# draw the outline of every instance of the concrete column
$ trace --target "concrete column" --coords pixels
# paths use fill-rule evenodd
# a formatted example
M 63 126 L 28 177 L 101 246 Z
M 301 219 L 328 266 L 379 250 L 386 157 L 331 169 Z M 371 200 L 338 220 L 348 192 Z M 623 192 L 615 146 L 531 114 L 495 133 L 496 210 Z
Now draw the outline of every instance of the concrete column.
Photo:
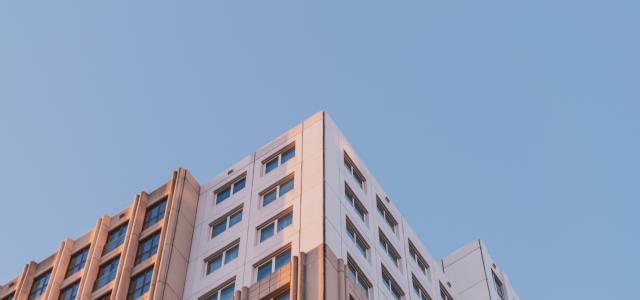
M 71 252 L 73 248 L 73 240 L 69 238 L 62 242 L 55 256 L 52 270 L 50 276 L 47 288 L 44 295 L 42 299 L 51 300 L 57 300 L 59 296 L 66 273 L 66 270 L 70 260 Z
M 125 300 L 127 296 L 131 275 L 134 265 L 140 234 L 141 233 L 148 199 L 148 193 L 142 192 L 135 197 L 129 219 L 127 231 L 123 245 L 122 252 L 116 276 L 114 280 L 114 287 L 111 300 Z
M 297 298 L 292 298 L 295 300 L 302 300 L 306 299 L 305 287 L 304 284 L 306 281 L 306 253 L 302 252 L 299 253 L 298 270 L 298 279 L 296 283 L 297 287 Z
M 346 298 L 346 292 L 345 285 L 346 281 L 345 274 L 345 267 L 344 260 L 342 259 L 338 259 L 338 274 L 337 278 L 338 282 L 338 300 L 345 300 Z
M 297 299 L 298 290 L 299 272 L 299 257 L 297 256 L 292 257 L 291 270 L 290 289 L 289 287 L 291 299 Z
M 34 278 L 37 267 L 37 264 L 31 260 L 24 268 L 19 280 L 18 286 L 16 290 L 16 293 L 14 297 L 15 300 L 27 300 Z
M 249 300 L 249 293 L 250 289 L 247 287 L 242 287 L 241 292 L 241 299 L 239 300 Z
M 100 264 L 100 260 L 103 248 L 105 244 L 109 230 L 109 225 L 111 220 L 109 216 L 103 216 L 97 220 L 96 225 L 91 234 L 91 243 L 89 247 L 87 258 L 84 269 L 82 271 L 82 279 L 78 290 L 77 299 L 90 299 L 94 283 L 96 279 Z

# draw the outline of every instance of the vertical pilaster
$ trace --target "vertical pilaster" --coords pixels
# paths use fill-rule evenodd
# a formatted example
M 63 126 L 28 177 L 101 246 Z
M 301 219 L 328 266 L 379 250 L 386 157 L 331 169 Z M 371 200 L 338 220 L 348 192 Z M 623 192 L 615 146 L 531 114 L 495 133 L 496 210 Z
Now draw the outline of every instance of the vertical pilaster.
M 290 287 L 289 287 L 291 299 L 297 299 L 298 290 L 299 272 L 299 257 L 297 256 L 292 257 L 292 261 L 291 265 L 292 267 L 290 283 Z
M 115 279 L 114 287 L 111 300 L 122 300 L 126 299 L 132 271 L 134 266 L 135 260 L 140 234 L 142 230 L 144 218 L 148 201 L 148 193 L 142 192 L 135 197 L 130 216 L 127 231 L 123 245 L 120 261 Z
M 338 265 L 337 263 L 338 273 L 337 279 L 338 281 L 338 300 L 345 300 L 346 298 L 346 292 L 345 285 L 346 281 L 345 272 L 345 264 L 343 259 L 338 259 Z
M 34 278 L 37 267 L 37 264 L 31 260 L 24 268 L 18 284 L 18 288 L 16 289 L 16 293 L 14 299 L 17 300 L 27 300 L 30 290 L 31 286 L 33 283 Z
M 73 240 L 68 238 L 62 242 L 55 257 L 52 270 L 50 275 L 49 282 L 46 289 L 43 299 L 50 300 L 57 300 L 59 296 L 62 285 L 70 258 L 73 245 Z
M 94 283 L 96 279 L 100 264 L 100 260 L 103 248 L 106 242 L 109 229 L 109 225 L 111 220 L 109 216 L 103 216 L 97 220 L 96 225 L 92 232 L 91 241 L 84 269 L 82 271 L 82 280 L 81 280 L 77 295 L 77 299 L 90 299 Z
M 296 283 L 297 287 L 298 295 L 297 293 L 297 298 L 292 298 L 295 300 L 304 300 L 306 295 L 305 290 L 304 284 L 306 281 L 306 253 L 301 252 L 299 253 L 298 266 L 298 279 Z

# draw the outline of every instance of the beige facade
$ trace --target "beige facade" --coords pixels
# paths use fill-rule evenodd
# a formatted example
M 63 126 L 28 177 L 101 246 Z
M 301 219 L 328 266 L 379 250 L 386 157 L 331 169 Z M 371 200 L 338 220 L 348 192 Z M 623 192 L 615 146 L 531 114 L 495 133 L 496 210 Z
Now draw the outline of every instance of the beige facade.
M 141 193 L 131 206 L 118 215 L 99 219 L 95 229 L 79 239 L 63 241 L 58 252 L 41 262 L 28 264 L 22 274 L 11 282 L 0 287 L 0 300 L 8 300 L 8 295 L 14 295 L 15 299 L 27 299 L 37 277 L 51 271 L 51 279 L 41 299 L 58 299 L 60 292 L 75 282 L 80 282 L 77 299 L 96 299 L 111 292 L 111 299 L 128 299 L 132 279 L 145 270 L 153 270 L 148 290 L 130 299 L 240 300 L 259 299 L 335 299 L 339 300 L 390 299 L 448 300 L 453 299 L 483 299 L 506 300 L 490 293 L 489 298 L 477 298 L 468 292 L 469 284 L 466 269 L 478 273 L 475 264 L 462 263 L 470 246 L 464 247 L 443 261 L 433 258 L 424 245 L 330 117 L 325 112 L 319 112 L 278 137 L 207 182 L 199 185 L 184 169 L 177 170 L 168 184 L 149 194 Z M 142 262 L 136 262 L 138 244 L 158 229 L 162 234 L 156 256 Z M 123 242 L 114 253 L 102 254 L 107 234 L 123 223 L 131 224 Z M 162 199 L 167 199 L 167 212 L 161 224 L 142 229 L 146 210 Z M 94 288 L 99 267 L 119 256 L 121 261 L 114 279 L 103 287 Z M 71 255 L 90 245 L 89 258 L 81 273 L 64 277 Z M 499 278 L 506 278 L 502 271 Z
M 96 225 L 91 231 L 76 239 L 67 239 L 62 242 L 56 252 L 40 262 L 29 262 L 19 276 L 0 287 L 0 299 L 26 300 L 31 299 L 109 299 L 104 297 L 110 294 L 110 299 L 116 300 L 128 299 L 128 294 L 135 292 L 142 295 L 141 299 L 180 299 L 183 290 L 188 257 L 195 218 L 199 186 L 196 180 L 184 168 L 173 172 L 170 181 L 150 193 L 143 192 L 137 195 L 131 205 L 113 216 L 103 216 L 97 220 Z M 150 237 L 155 237 L 156 251 L 138 251 L 141 242 Z M 149 279 L 143 281 L 139 289 L 129 288 L 132 279 L 143 273 L 150 274 Z M 118 261 L 110 271 L 108 277 L 99 277 L 100 269 L 114 261 Z M 155 212 L 165 211 L 151 220 L 150 209 L 157 208 Z M 140 252 L 144 260 L 136 260 Z M 126 227 L 126 231 L 117 230 Z

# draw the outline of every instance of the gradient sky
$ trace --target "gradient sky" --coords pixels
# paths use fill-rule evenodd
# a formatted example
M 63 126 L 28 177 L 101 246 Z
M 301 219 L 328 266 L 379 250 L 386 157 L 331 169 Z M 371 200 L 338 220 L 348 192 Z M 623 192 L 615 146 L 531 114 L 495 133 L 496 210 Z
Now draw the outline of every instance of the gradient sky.
M 0 283 L 17 276 L 29 260 L 41 260 L 54 251 L 65 237 L 77 237 L 93 227 L 98 216 L 118 212 L 141 190 L 150 190 L 168 180 L 172 170 L 187 166 L 201 183 L 318 110 L 327 109 L 435 257 L 440 257 L 475 238 L 484 238 L 495 260 L 506 270 L 523 300 L 635 298 L 640 259 L 640 1 L 539 0 L 535 1 L 290 1 L 25 1 L 0 2 L 0 237 Z

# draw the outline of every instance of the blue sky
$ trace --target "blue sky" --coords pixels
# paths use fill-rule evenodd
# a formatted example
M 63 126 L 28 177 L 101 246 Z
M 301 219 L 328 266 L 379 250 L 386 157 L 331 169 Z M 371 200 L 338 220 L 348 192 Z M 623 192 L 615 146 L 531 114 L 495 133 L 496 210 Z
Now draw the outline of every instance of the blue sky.
M 114 213 L 128 204 L 138 191 L 152 189 L 168 179 L 171 171 L 181 166 L 189 168 L 200 181 L 207 179 L 313 113 L 326 108 L 434 255 L 439 258 L 474 238 L 484 238 L 497 262 L 508 272 L 522 299 L 628 299 L 634 295 L 639 261 L 640 140 L 640 3 L 636 1 L 541 0 L 535 1 L 324 1 L 315 4 L 302 1 L 47 1 L 5 1 L 0 4 L 0 190 L 0 235 L 5 241 L 0 249 L 0 283 L 19 275 L 26 261 L 46 258 L 66 236 L 77 237 L 93 226 L 100 215 Z

